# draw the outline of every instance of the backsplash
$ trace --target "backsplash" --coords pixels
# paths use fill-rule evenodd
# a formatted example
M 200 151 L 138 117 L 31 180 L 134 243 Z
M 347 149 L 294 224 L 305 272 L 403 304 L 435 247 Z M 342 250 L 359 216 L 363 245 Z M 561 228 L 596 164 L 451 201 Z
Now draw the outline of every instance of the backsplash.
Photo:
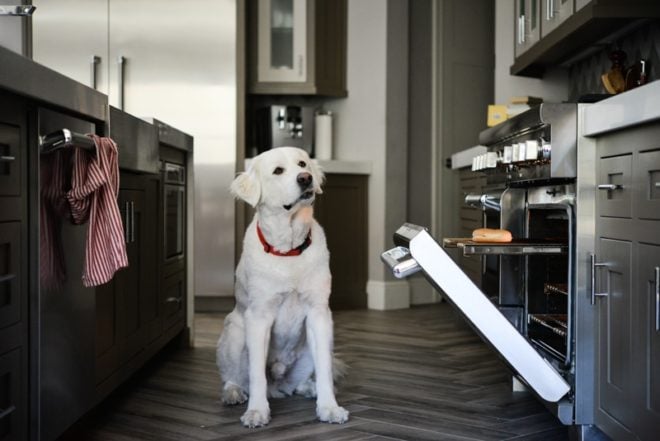
M 609 58 L 610 51 L 621 49 L 627 54 L 625 65 L 626 67 L 638 60 L 643 59 L 647 61 L 646 69 L 649 82 L 660 78 L 660 22 L 654 21 L 643 26 L 618 40 L 614 44 L 575 63 L 569 69 L 569 101 L 576 101 L 579 97 L 590 94 L 603 94 L 607 93 L 601 81 L 601 75 L 609 70 L 612 64 Z

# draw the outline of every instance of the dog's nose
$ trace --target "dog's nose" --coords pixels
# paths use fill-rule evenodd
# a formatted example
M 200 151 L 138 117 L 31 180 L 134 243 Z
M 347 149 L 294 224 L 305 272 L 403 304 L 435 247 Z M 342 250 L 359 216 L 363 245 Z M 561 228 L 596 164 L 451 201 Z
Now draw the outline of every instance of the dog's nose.
M 305 189 L 309 187 L 311 185 L 312 181 L 312 176 L 310 173 L 306 172 L 302 172 L 297 175 L 297 182 L 301 188 L 301 189 Z

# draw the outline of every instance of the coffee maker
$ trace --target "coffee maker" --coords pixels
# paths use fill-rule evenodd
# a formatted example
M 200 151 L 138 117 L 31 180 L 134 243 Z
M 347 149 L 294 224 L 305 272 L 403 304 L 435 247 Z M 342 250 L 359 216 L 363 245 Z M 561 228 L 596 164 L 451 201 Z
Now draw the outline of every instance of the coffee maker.
M 257 154 L 275 147 L 290 146 L 301 148 L 313 157 L 314 123 L 314 108 L 309 106 L 287 105 L 271 105 L 257 110 L 256 138 Z

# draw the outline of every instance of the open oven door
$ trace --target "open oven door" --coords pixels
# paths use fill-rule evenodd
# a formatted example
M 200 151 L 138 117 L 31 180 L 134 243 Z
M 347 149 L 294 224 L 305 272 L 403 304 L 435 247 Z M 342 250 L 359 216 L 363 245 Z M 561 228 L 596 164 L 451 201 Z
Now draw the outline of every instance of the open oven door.
M 570 391 L 570 386 L 545 358 L 540 355 L 525 338 L 468 277 L 425 229 L 416 225 L 406 223 L 395 232 L 394 241 L 398 247 L 383 253 L 382 260 L 391 267 L 395 276 L 402 278 L 421 270 L 431 284 L 443 291 L 445 296 L 464 316 L 487 342 L 498 352 L 525 383 L 541 398 L 550 403 L 556 403 Z

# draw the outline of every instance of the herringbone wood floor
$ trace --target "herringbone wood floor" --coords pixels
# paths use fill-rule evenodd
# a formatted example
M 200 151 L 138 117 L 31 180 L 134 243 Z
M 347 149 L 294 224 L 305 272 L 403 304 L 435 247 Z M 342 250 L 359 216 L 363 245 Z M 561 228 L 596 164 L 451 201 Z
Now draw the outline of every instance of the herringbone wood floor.
M 225 407 L 218 401 L 220 384 L 215 365 L 215 344 L 222 325 L 222 315 L 203 314 L 196 317 L 196 348 L 166 352 L 66 435 L 67 440 L 102 440 L 123 441 L 146 440 L 365 440 L 567 440 L 567 430 L 528 393 L 511 393 L 510 378 L 505 367 L 488 347 L 469 329 L 457 321 L 448 305 L 439 304 L 398 311 L 341 311 L 335 313 L 336 351 L 350 367 L 346 379 L 339 387 L 338 401 L 351 412 L 350 421 L 343 425 L 330 425 L 316 422 L 314 412 L 314 401 L 295 396 L 271 401 L 272 422 L 265 428 L 245 429 L 238 422 L 245 406 Z

